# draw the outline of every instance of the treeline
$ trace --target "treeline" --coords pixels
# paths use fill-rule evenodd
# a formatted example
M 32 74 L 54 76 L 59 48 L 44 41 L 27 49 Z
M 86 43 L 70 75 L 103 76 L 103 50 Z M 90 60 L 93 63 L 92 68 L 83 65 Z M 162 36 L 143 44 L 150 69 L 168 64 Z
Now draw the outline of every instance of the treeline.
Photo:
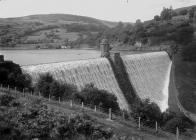
M 99 40 L 104 37 L 108 39 L 109 39 L 110 42 L 119 42 L 123 44 L 127 44 L 134 45 L 138 42 L 142 44 L 143 45 L 158 45 L 162 43 L 167 42 L 179 44 L 185 44 L 189 43 L 192 39 L 193 37 L 194 29 L 192 25 L 193 19 L 196 19 L 194 15 L 192 15 L 192 14 L 195 9 L 193 8 L 190 12 L 189 16 L 188 16 L 188 12 L 186 13 L 188 17 L 189 18 L 185 19 L 183 18 L 179 20 L 174 20 L 172 19 L 173 17 L 179 15 L 171 8 L 164 8 L 160 15 L 156 15 L 153 20 L 144 22 L 142 22 L 138 19 L 135 24 L 123 24 L 121 21 L 116 27 L 106 30 L 102 31 L 95 35 L 95 37 L 90 36 L 90 38 L 95 39 L 97 38 Z M 180 14 L 182 14 L 181 11 Z
M 85 43 L 89 44 L 93 46 L 99 46 L 100 40 L 104 38 L 107 38 L 111 44 L 117 44 L 131 46 L 129 47 L 135 46 L 139 47 L 152 46 L 169 45 L 173 47 L 170 49 L 178 50 L 182 50 L 182 55 L 184 60 L 189 61 L 196 61 L 195 55 L 196 47 L 195 49 L 196 44 L 194 32 L 195 32 L 196 17 L 195 12 L 196 14 L 196 7 L 193 7 L 188 10 L 184 9 L 178 12 L 177 12 L 171 8 L 164 8 L 160 14 L 155 16 L 153 20 L 143 22 L 139 19 L 133 24 L 125 24 L 121 22 L 114 28 L 109 28 L 103 31 L 100 31 L 96 34 L 92 34 L 88 35 L 86 39 L 80 39 L 80 43 Z M 180 48 L 177 46 L 181 46 Z

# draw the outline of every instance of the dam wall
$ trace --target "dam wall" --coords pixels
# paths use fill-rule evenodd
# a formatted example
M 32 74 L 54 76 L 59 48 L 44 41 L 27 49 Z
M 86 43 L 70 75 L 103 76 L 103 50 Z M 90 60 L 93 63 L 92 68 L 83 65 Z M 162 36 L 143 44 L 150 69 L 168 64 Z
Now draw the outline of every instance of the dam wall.
M 121 56 L 117 55 L 113 57 L 105 58 L 93 59 L 77 61 L 46 64 L 30 66 L 24 66 L 23 69 L 24 71 L 32 76 L 34 83 L 38 80 L 40 74 L 50 72 L 54 77 L 54 78 L 60 81 L 76 85 L 80 91 L 86 84 L 92 83 L 99 89 L 106 90 L 113 94 L 117 97 L 119 105 L 121 109 L 129 110 L 130 105 L 133 100 L 132 98 L 139 97 L 142 99 L 148 98 L 152 101 L 158 104 L 162 111 L 165 111 L 168 107 L 168 99 L 169 95 L 168 90 L 169 85 L 170 73 L 172 62 L 166 52 L 162 51 L 163 52 L 155 52 L 136 54 Z
M 123 61 L 130 80 L 137 94 L 141 99 L 145 99 L 148 98 L 152 101 L 156 103 L 160 107 L 161 111 L 165 111 L 168 107 L 168 101 L 169 93 L 168 89 L 169 85 L 170 73 L 172 62 L 166 52 L 162 51 L 163 52 L 155 52 L 139 54 L 130 55 L 122 56 Z
M 124 110 L 129 110 L 129 106 L 118 84 L 114 75 L 114 73 L 110 64 L 107 58 L 98 58 L 100 59 L 80 60 L 82 61 L 65 62 L 57 63 L 45 64 L 30 66 L 24 66 L 23 68 L 24 72 L 25 72 L 31 75 L 33 82 L 36 82 L 38 79 L 40 74 L 47 73 L 49 73 L 53 75 L 53 77 L 59 81 L 76 85 L 79 90 L 80 90 L 87 84 L 92 83 L 99 89 L 106 90 L 113 94 L 117 97 L 120 108 Z

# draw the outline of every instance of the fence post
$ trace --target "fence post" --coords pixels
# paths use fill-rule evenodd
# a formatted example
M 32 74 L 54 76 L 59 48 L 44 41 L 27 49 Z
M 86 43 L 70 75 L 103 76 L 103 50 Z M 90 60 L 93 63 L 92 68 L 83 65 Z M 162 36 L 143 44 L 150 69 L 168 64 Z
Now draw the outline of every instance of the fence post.
M 112 110 L 113 109 L 109 108 L 109 118 L 107 119 L 112 120 Z
M 97 109 L 96 104 L 94 110 L 96 113 Z
M 9 90 L 9 84 L 8 86 L 8 92 Z
M 69 114 L 68 121 L 69 124 L 71 119 L 70 115 Z
M 16 91 L 16 86 L 15 88 L 15 93 Z
M 72 99 L 70 102 L 70 105 L 72 108 L 73 104 Z
M 24 89 L 24 87 L 22 92 L 24 97 L 25 97 Z
M 125 120 L 125 115 L 124 110 L 122 116 L 123 114 L 123 120 Z
M 50 93 L 49 95 L 49 102 L 50 100 Z
M 140 131 L 141 128 L 141 117 L 139 117 L 139 124 L 138 125 Z
M 41 97 L 41 93 L 39 91 L 39 97 Z
M 176 131 L 176 140 L 179 140 L 179 130 L 177 126 Z
M 156 132 L 158 132 L 158 125 L 157 120 L 155 126 L 156 124 Z
M 60 96 L 58 101 L 59 101 L 60 104 Z
M 84 103 L 82 101 L 82 108 L 84 108 Z

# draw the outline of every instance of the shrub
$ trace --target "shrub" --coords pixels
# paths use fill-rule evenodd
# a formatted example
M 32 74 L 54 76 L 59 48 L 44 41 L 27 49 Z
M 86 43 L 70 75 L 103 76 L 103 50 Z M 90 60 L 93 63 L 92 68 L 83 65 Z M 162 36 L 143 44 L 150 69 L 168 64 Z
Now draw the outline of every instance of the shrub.
M 104 90 L 100 90 L 97 88 L 93 86 L 95 85 L 91 84 L 87 84 L 82 90 L 81 92 L 74 94 L 73 98 L 76 100 L 79 100 L 80 102 L 84 102 L 84 104 L 86 104 L 95 105 L 103 108 L 107 110 L 107 112 L 109 108 L 112 108 L 113 111 L 118 111 L 120 110 L 117 102 L 117 98 L 113 95 Z
M 48 73 L 40 75 L 40 77 L 37 84 L 36 85 L 36 90 L 40 92 L 41 92 L 42 95 L 47 98 L 49 97 L 49 95 L 53 98 L 57 100 L 59 99 L 59 96 L 62 100 L 69 99 L 70 99 L 73 93 L 77 92 L 77 88 L 74 86 L 70 84 L 65 83 L 61 83 L 53 78 L 53 76 Z
M 10 106 L 12 101 L 15 99 L 13 96 L 7 95 L 3 95 L 1 96 L 0 97 L 0 105 L 3 106 Z
M 186 47 L 185 45 L 182 49 L 182 54 L 183 60 L 188 61 L 192 61 L 196 62 L 196 54 L 195 56 L 196 52 L 196 43 L 195 42 L 191 42 L 193 43 L 189 43 Z
M 180 132 L 185 132 L 187 128 L 188 129 L 193 129 L 194 127 L 194 123 L 184 116 L 175 116 L 175 117 L 166 122 L 163 128 L 165 131 L 169 131 L 170 132 L 175 133 L 178 126 Z
M 82 136 L 85 139 L 91 138 L 95 139 L 107 139 L 111 138 L 113 134 L 112 129 L 106 128 L 99 124 L 98 124 L 87 115 L 82 115 L 82 114 L 70 117 L 72 118 L 68 122 L 68 116 L 61 112 L 55 111 L 50 109 L 39 100 L 29 102 L 25 106 L 21 106 L 17 109 L 10 107 L 5 108 L 0 110 L 0 138 L 7 139 L 17 139 L 15 140 L 24 139 L 31 139 L 35 138 L 42 139 L 69 139 L 80 140 Z M 25 101 L 20 101 L 21 105 Z
M 168 121 L 172 119 L 176 116 L 176 113 L 171 112 L 168 110 L 166 110 L 166 111 L 162 113 L 162 117 L 160 118 L 162 118 L 161 122 L 161 126 L 162 126 Z
M 7 61 L 9 62 L 0 63 L 0 83 L 7 86 L 8 84 L 11 87 L 16 87 L 21 90 L 24 88 L 31 88 L 31 79 L 29 75 L 23 73 L 19 65 L 16 64 L 12 62 Z
M 138 120 L 138 117 L 141 117 L 141 122 L 145 124 L 150 126 L 154 126 L 156 121 L 159 122 L 161 122 L 161 111 L 159 107 L 154 103 L 149 101 L 151 100 L 148 99 L 146 99 L 142 101 L 135 102 L 132 107 L 132 113 L 131 113 L 134 119 Z

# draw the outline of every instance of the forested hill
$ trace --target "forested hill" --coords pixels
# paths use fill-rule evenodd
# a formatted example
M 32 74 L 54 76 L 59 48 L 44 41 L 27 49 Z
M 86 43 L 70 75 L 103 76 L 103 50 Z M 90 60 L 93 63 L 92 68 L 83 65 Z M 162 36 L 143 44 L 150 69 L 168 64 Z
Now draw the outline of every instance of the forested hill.
M 175 9 L 175 11 L 179 13 L 180 12 L 186 10 L 188 11 L 191 10 L 191 9 L 196 7 L 196 5 L 192 5 L 194 6 L 183 7 Z
M 189 7 L 181 8 L 177 9 L 167 8 L 163 8 L 160 14 L 155 15 L 151 20 L 142 22 L 139 18 L 133 25 L 132 23 L 114 22 L 100 20 L 93 18 L 88 17 L 64 14 L 35 15 L 14 18 L 0 19 L 0 48 L 14 47 L 29 48 L 33 49 L 38 48 L 82 48 L 82 47 L 89 48 L 97 48 L 101 39 L 107 38 L 113 47 L 117 46 L 117 47 L 121 49 L 125 46 L 129 49 L 135 48 L 143 46 L 159 46 L 163 44 L 171 45 L 172 44 L 186 44 L 191 42 L 195 40 L 196 22 L 196 6 L 191 6 Z
M 118 23 L 108 21 L 100 20 L 93 18 L 81 16 L 65 14 L 50 14 L 46 15 L 32 15 L 23 17 L 9 18 L 0 18 L 0 47 L 26 47 L 26 48 L 31 47 L 42 47 L 46 48 L 63 46 L 73 46 L 75 42 L 76 42 L 100 31 L 110 28 L 115 27 Z
M 21 22 L 37 22 L 49 24 L 65 24 L 76 23 L 91 24 L 102 25 L 106 25 L 111 27 L 116 26 L 116 24 L 115 22 L 105 21 L 99 20 L 94 18 L 82 16 L 67 14 L 41 14 L 39 15 L 32 15 L 23 17 L 9 18 L 0 18 L 0 21 L 3 22 L 5 21 L 10 22 L 20 23 Z

